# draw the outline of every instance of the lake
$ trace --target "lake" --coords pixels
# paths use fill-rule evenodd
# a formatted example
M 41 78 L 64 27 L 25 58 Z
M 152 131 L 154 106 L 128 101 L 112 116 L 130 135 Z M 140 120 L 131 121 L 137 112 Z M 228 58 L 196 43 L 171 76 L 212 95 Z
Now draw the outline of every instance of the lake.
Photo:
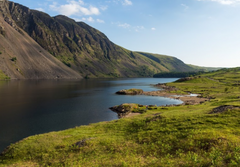
M 163 78 L 136 78 L 132 79 L 100 79 L 78 80 L 37 80 L 15 81 L 0 81 L 0 152 L 10 144 L 29 136 L 32 135 L 71 128 L 76 126 L 85 125 L 102 121 L 108 121 L 118 119 L 117 114 L 108 109 L 110 107 L 124 103 L 136 103 L 146 105 L 159 105 L 178 104 L 182 103 L 181 101 L 162 97 L 145 96 L 141 95 L 133 96 L 127 95 L 129 96 L 117 95 L 115 94 L 118 90 L 134 88 L 142 89 L 146 91 L 158 90 L 150 84 L 153 84 L 171 82 L 176 80 L 176 78 L 165 79 Z

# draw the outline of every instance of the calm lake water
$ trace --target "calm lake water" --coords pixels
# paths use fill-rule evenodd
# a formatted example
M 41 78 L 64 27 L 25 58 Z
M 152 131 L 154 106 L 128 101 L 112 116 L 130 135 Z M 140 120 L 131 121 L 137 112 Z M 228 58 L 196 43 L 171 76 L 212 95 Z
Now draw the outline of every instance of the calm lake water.
M 116 95 L 115 92 L 122 89 L 138 88 L 147 91 L 157 90 L 151 84 L 163 83 L 175 81 L 176 79 L 137 78 L 135 79 L 102 79 L 80 80 L 68 81 L 70 80 L 63 80 L 15 81 L 0 81 L 0 152 L 10 144 L 31 135 L 66 129 L 81 125 L 103 121 L 108 121 L 118 119 L 117 114 L 107 108 L 124 103 L 137 103 L 145 105 L 154 104 L 152 105 L 180 104 L 182 101 L 160 97 L 144 96 L 140 95 L 134 96 L 130 96 Z

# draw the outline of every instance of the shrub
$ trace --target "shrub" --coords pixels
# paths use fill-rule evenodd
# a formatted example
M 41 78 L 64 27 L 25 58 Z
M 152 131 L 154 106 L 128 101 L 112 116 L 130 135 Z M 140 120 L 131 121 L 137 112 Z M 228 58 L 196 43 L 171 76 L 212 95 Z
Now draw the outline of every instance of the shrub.
M 16 57 L 12 57 L 11 60 L 12 61 L 16 62 L 17 60 L 17 58 Z
M 69 62 L 65 61 L 63 61 L 63 62 L 66 66 L 71 67 L 71 64 Z

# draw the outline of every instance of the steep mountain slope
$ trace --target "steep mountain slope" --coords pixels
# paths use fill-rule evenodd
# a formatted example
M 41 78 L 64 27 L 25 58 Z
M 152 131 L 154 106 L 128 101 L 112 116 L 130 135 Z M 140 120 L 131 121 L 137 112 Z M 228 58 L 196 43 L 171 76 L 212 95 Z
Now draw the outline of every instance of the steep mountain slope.
M 0 69 L 6 74 L 13 79 L 44 79 L 67 78 L 82 78 L 78 73 L 66 66 L 46 51 L 22 30 L 18 27 L 12 22 L 12 26 L 5 21 L 7 18 L 6 16 L 4 21 L 3 15 L 0 15 Z M 1 1 L 0 2 L 1 7 L 0 10 L 5 8 L 2 7 L 7 4 Z M 6 11 L 2 10 L 2 12 L 4 15 Z
M 169 59 L 168 65 L 156 61 L 142 54 L 136 52 L 132 52 L 116 45 L 109 40 L 104 34 L 82 22 L 76 22 L 68 17 L 62 16 L 51 17 L 45 13 L 29 9 L 21 5 L 9 1 L 3 0 L 5 3 L 5 11 L 2 10 L 6 22 L 8 22 L 17 31 L 21 33 L 21 29 L 28 33 L 33 39 L 45 49 L 65 64 L 81 74 L 82 76 L 89 77 L 128 77 L 151 76 L 155 73 L 158 73 L 162 71 L 191 70 L 191 67 L 189 67 L 183 63 L 176 68 L 175 67 L 175 62 L 176 58 L 172 58 L 173 62 Z M 165 59 L 165 55 L 158 59 Z

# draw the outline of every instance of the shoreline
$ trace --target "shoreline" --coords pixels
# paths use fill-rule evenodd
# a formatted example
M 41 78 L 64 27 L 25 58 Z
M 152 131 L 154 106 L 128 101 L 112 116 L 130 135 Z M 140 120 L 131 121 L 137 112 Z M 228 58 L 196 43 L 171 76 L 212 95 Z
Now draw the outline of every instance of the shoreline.
M 211 99 L 201 97 L 201 95 L 192 96 L 190 91 L 188 94 L 182 94 L 172 93 L 173 91 L 177 91 L 178 89 L 174 87 L 170 86 L 168 86 L 164 83 L 162 84 L 160 83 L 153 86 L 157 87 L 162 89 L 161 90 L 146 92 L 141 93 L 144 95 L 151 96 L 159 96 L 168 98 L 175 99 L 183 101 L 183 104 L 181 105 L 193 105 L 200 104 L 204 102 L 208 101 Z
M 175 91 L 178 89 L 177 88 L 169 86 L 166 86 L 166 84 L 156 84 L 158 85 L 153 85 L 162 88 L 161 90 L 144 92 L 144 91 L 141 90 L 142 92 L 138 94 L 131 94 L 133 95 L 137 95 L 154 96 L 158 96 L 167 98 L 174 99 L 182 101 L 182 103 L 181 104 L 177 104 L 158 106 L 153 106 L 155 107 L 167 107 L 185 105 L 194 105 L 201 104 L 205 102 L 210 100 L 211 99 L 201 97 L 201 96 L 196 94 L 192 95 L 191 93 L 187 94 L 189 95 L 183 94 L 172 93 L 171 91 Z M 132 104 L 126 103 L 117 106 L 111 107 L 110 108 L 112 111 L 117 113 L 119 118 L 127 118 L 142 114 L 142 112 L 136 112 L 138 111 L 133 112 L 133 108 L 134 105 L 137 105 L 138 107 L 134 107 L 139 109 L 139 106 L 139 104 Z M 120 94 L 129 95 L 125 92 L 128 92 L 128 90 L 121 90 L 122 93 Z M 147 110 L 149 109 L 147 105 L 145 110 Z M 149 105 L 151 109 L 152 106 L 150 105 Z M 118 93 L 119 92 L 115 93 L 118 94 Z M 127 108 L 125 107 L 128 106 Z
M 163 89 L 161 90 L 153 91 L 145 92 L 145 91 L 138 95 L 155 96 L 159 96 L 173 99 L 180 100 L 184 103 L 175 105 L 177 104 L 163 105 L 167 107 L 182 105 L 193 105 L 202 103 L 209 100 L 210 99 L 205 98 L 201 98 L 201 97 L 185 95 L 173 93 L 169 92 L 169 89 L 165 89 L 158 84 L 154 86 L 160 87 Z M 133 117 L 139 115 L 143 114 L 142 113 L 134 112 L 129 112 L 129 113 L 119 118 L 128 118 Z M 0 155 L 9 145 L 8 146 L 1 151 L 0 149 Z M 159 106 L 157 107 L 161 107 L 163 106 Z M 116 112 L 117 114 L 119 113 L 117 112 Z M 20 141 L 23 139 L 19 140 Z M 164 85 L 163 83 L 162 85 Z M 115 112 L 114 110 L 113 112 Z M 96 123 L 98 123 L 97 121 Z M 40 134 L 42 134 L 41 132 Z M 29 137 L 28 135 L 27 137 Z M 14 143 L 16 143 L 15 141 Z
M 174 99 L 183 101 L 184 102 L 180 105 L 193 105 L 200 104 L 204 102 L 209 101 L 209 99 L 197 96 L 186 95 L 180 94 L 176 94 L 168 92 L 167 92 L 164 90 L 160 90 L 158 91 L 153 91 L 147 92 L 143 92 L 142 95 L 151 96 L 158 96 Z

